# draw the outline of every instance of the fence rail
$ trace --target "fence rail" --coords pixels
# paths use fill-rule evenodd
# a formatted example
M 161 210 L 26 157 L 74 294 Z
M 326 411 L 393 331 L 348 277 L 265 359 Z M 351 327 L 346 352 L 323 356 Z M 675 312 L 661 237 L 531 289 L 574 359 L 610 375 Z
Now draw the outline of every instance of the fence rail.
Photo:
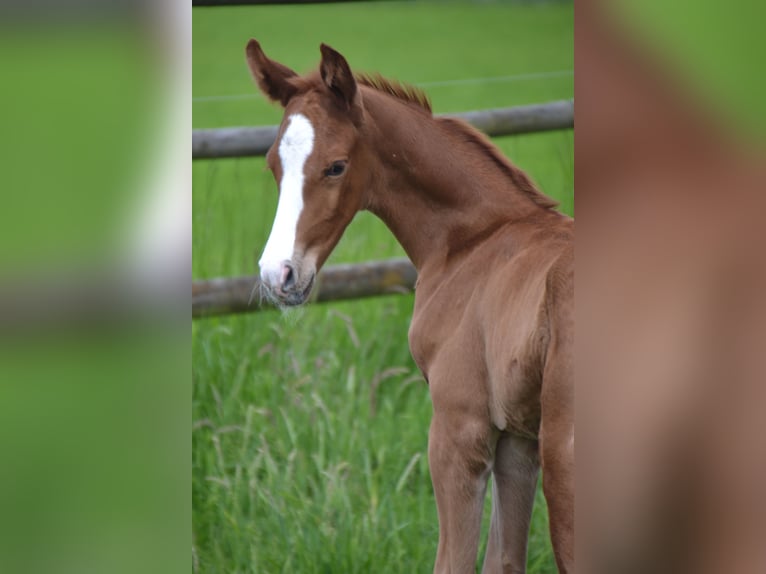
M 490 136 L 503 136 L 574 128 L 574 100 L 562 100 L 547 103 L 505 108 L 500 108 L 444 115 L 462 118 L 475 127 Z M 262 156 L 266 153 L 276 138 L 279 126 L 259 126 L 255 127 L 236 127 L 193 130 L 192 155 L 193 159 L 212 159 L 217 158 Z
M 417 276 L 416 269 L 406 257 L 387 260 L 362 263 L 331 266 L 324 269 L 319 275 L 310 300 L 314 303 L 401 293 L 413 292 Z M 192 317 L 196 318 L 230 314 L 255 312 L 273 305 L 267 300 L 260 297 L 260 281 L 257 275 L 238 277 L 192 281 Z

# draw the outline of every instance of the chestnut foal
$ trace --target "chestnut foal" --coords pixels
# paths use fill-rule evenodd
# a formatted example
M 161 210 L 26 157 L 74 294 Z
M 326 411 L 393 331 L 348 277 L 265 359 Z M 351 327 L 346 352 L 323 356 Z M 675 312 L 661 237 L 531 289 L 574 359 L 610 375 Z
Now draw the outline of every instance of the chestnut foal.
M 492 518 L 483 572 L 525 572 L 529 526 L 540 462 L 556 561 L 561 572 L 573 572 L 574 473 L 573 352 L 573 220 L 552 209 L 556 203 L 537 191 L 525 175 L 509 163 L 485 137 L 460 120 L 433 117 L 427 97 L 419 91 L 379 77 L 354 76 L 344 57 L 322 44 L 320 70 L 304 77 L 265 56 L 258 42 L 251 39 L 246 50 L 250 70 L 263 93 L 286 108 L 277 138 L 266 158 L 278 184 L 280 197 L 272 230 L 260 262 L 262 283 L 273 298 L 285 305 L 302 304 L 309 296 L 315 277 L 357 211 L 366 209 L 383 219 L 419 271 L 409 339 L 411 352 L 429 385 L 434 410 L 429 435 L 429 462 L 439 515 L 439 540 L 434 572 L 474 573 L 480 535 L 481 518 L 488 477 L 493 474 Z

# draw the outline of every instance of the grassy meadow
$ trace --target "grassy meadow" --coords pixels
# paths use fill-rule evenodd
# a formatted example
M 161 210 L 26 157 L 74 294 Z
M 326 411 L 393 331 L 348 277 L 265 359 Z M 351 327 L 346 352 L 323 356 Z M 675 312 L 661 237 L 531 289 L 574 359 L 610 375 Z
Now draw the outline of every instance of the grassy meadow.
M 244 316 L 196 320 L 192 325 L 193 371 L 193 564 L 195 573 L 294 572 L 304 573 L 427 572 L 432 569 L 439 531 L 427 461 L 427 438 L 431 409 L 428 390 L 410 356 L 406 341 L 413 296 L 398 296 L 307 307 L 285 313 L 270 311 Z M 573 77 L 565 72 L 573 69 L 573 17 L 571 4 L 420 3 L 414 2 L 193 9 L 193 128 L 279 123 L 282 111 L 257 93 L 244 63 L 244 45 L 255 36 L 269 55 L 302 73 L 319 64 L 319 42 L 327 42 L 346 56 L 353 70 L 374 71 L 425 87 L 438 113 L 542 102 L 573 97 Z M 276 208 L 276 186 L 261 158 L 193 162 L 193 278 L 253 274 Z M 496 143 L 571 215 L 573 207 L 573 133 L 569 131 L 496 139 Z M 403 252 L 386 228 L 369 213 L 358 214 L 328 264 L 402 256 Z M 533 573 L 554 572 L 543 498 L 539 492 L 531 534 L 528 570 Z M 507 76 L 558 73 L 510 80 Z

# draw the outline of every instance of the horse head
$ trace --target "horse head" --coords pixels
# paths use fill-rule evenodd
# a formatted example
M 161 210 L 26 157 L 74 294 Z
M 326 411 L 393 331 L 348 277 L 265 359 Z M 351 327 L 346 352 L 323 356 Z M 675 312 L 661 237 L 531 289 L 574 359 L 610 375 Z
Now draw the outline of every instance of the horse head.
M 262 283 L 270 296 L 282 305 L 297 305 L 306 301 L 312 289 L 316 274 L 328 257 L 357 211 L 364 207 L 365 195 L 374 171 L 370 167 L 370 155 L 360 135 L 364 114 L 361 92 L 345 58 L 327 45 L 321 44 L 321 61 L 318 73 L 300 76 L 287 67 L 266 57 L 257 40 L 250 40 L 246 49 L 248 66 L 257 84 L 266 97 L 283 105 L 284 114 L 276 140 L 265 157 L 279 187 L 279 201 L 272 229 L 259 263 Z

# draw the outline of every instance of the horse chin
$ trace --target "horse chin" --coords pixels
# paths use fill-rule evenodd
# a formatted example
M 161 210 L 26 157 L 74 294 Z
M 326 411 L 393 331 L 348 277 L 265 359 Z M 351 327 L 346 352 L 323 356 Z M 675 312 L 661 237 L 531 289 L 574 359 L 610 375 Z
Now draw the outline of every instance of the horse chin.
M 278 298 L 281 305 L 292 307 L 301 305 L 307 301 L 313 288 L 315 279 L 315 274 L 312 274 L 305 286 L 305 287 L 292 290 L 286 293 L 282 292 L 278 293 Z

